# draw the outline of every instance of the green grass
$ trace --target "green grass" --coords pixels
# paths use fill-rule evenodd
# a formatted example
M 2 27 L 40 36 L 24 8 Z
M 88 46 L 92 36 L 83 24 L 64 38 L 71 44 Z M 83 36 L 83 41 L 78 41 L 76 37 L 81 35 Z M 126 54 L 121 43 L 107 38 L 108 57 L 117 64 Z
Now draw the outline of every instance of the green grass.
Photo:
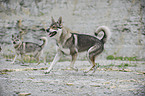
M 38 63 L 36 59 L 33 59 L 35 58 L 29 59 L 33 56 L 28 56 L 26 55 L 23 60 L 25 64 L 26 63 Z M 9 60 L 13 61 L 13 60 L 15 56 L 16 55 L 11 54 L 7 55 L 8 54 L 2 54 L 3 58 L 7 59 L 5 60 Z M 44 63 L 44 60 L 40 60 L 40 63 Z M 21 61 L 20 57 L 18 57 L 17 60 L 20 61 Z M 50 60 L 45 60 L 48 61 L 50 62 Z
M 114 60 L 114 56 L 113 55 L 109 55 L 109 57 L 108 55 L 106 59 L 109 60 Z
M 112 55 L 109 55 L 109 57 L 108 55 L 106 59 L 109 60 L 116 60 L 129 61 L 140 61 L 136 58 L 138 57 L 123 57 L 119 56 L 121 57 L 116 57 Z
M 101 68 L 109 68 L 114 67 L 123 68 L 132 67 L 136 67 L 138 65 L 134 64 L 134 65 L 126 63 L 122 63 L 118 65 L 113 64 L 105 65 L 100 65 Z

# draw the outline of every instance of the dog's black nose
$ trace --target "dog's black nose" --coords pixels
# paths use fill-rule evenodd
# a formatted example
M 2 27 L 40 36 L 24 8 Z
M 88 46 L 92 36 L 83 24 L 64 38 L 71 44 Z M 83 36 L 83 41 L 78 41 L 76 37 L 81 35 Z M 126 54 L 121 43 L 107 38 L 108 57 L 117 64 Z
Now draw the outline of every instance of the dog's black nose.
M 47 31 L 48 32 L 49 32 L 49 28 L 45 30 Z
M 14 44 L 16 44 L 15 40 L 13 43 Z

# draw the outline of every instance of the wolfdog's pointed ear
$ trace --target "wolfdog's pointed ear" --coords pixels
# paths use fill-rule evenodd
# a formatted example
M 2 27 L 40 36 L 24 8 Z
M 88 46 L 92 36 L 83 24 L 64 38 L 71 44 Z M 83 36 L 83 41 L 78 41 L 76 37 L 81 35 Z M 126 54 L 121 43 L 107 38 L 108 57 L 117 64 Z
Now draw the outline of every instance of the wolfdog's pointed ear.
M 53 17 L 51 17 L 52 21 L 53 24 L 55 21 Z
M 21 36 L 21 34 L 19 34 L 18 33 L 17 38 L 20 38 Z
M 62 23 L 62 17 L 60 16 L 58 20 L 58 24 L 61 25 Z
M 12 33 L 12 38 L 14 38 L 14 35 Z

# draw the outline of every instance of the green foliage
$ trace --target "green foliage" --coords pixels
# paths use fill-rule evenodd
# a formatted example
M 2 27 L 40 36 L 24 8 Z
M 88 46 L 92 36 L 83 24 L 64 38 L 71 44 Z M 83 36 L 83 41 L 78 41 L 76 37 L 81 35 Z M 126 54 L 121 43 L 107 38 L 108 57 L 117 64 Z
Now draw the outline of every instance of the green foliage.
M 115 66 L 118 67 L 122 68 L 123 66 L 123 68 L 130 67 L 136 67 L 138 65 L 134 64 L 134 65 L 126 63 L 120 63 L 122 64 Z
M 22 60 L 25 62 L 23 63 L 37 63 L 37 61 L 32 59 L 31 60 L 27 59 Z
M 113 59 L 118 60 L 123 60 L 123 57 L 116 57 Z
M 108 57 L 107 55 L 107 60 L 113 60 L 114 58 L 114 56 L 113 55 L 109 55 Z
M 109 68 L 115 66 L 114 64 L 111 64 L 107 65 L 103 65 L 99 67 L 105 68 Z
M 38 63 L 36 59 L 32 58 L 31 57 L 33 56 L 28 56 L 26 55 L 23 60 L 25 64 L 26 63 Z M 13 60 L 15 56 L 16 55 L 8 54 L 10 55 L 4 54 L 2 54 L 3 58 L 5 58 L 7 60 Z M 40 60 L 40 63 L 43 63 L 44 61 L 45 60 Z M 16 59 L 19 61 L 21 61 L 21 59 L 19 58 Z M 48 59 L 47 61 L 49 61 Z
M 138 65 L 134 64 L 135 65 L 126 63 L 122 63 L 118 65 L 113 64 L 105 65 L 100 65 L 101 68 L 105 68 L 116 67 L 121 68 L 132 67 L 136 67 Z
M 109 55 L 109 57 L 108 55 L 106 59 L 109 60 L 116 60 L 129 61 L 138 61 L 137 57 L 116 57 L 112 55 Z
M 119 64 L 121 65 L 117 65 L 117 67 L 121 67 L 119 68 L 125 67 L 123 63 Z
M 9 54 L 11 55 L 3 54 L 2 55 L 6 60 L 13 59 L 15 55 L 13 55 Z

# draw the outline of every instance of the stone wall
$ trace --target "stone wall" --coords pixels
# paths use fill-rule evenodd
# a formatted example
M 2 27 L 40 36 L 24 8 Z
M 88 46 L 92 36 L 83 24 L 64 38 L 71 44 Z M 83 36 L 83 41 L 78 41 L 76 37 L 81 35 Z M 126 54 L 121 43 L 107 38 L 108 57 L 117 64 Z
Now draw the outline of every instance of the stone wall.
M 11 35 L 18 32 L 16 25 L 17 20 L 22 20 L 22 25 L 26 32 L 24 36 L 24 41 L 28 41 L 35 42 L 40 44 L 43 43 L 37 39 L 43 36 L 47 35 L 40 29 L 45 28 L 49 26 L 51 22 L 51 15 L 57 20 L 61 15 L 63 19 L 63 24 L 72 30 L 79 32 L 77 33 L 82 33 L 89 34 L 93 35 L 97 27 L 104 25 L 109 27 L 112 33 L 112 37 L 105 45 L 105 52 L 100 55 L 99 59 L 105 59 L 108 55 L 123 56 L 132 57 L 136 56 L 139 58 L 145 58 L 145 10 L 145 4 L 144 0 L 0 0 L 0 37 L 1 41 L 0 42 L 3 49 L 3 54 L 14 54 L 11 42 Z M 48 38 L 48 43 L 44 51 L 48 58 L 53 58 L 55 52 L 55 46 L 54 41 Z M 84 56 L 80 55 L 81 60 Z

